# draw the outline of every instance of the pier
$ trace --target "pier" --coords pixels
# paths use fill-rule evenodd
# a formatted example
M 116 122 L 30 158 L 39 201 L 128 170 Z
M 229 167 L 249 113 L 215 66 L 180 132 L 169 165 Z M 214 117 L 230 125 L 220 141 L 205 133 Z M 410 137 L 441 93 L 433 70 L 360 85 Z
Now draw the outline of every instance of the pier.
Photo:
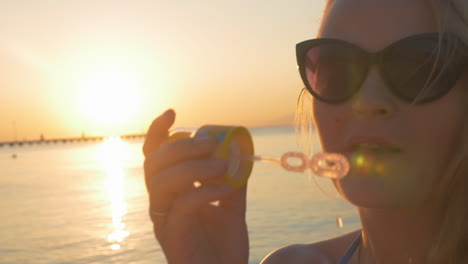
M 87 137 L 65 138 L 44 139 L 34 140 L 12 141 L 8 141 L 0 142 L 0 148 L 5 147 L 19 147 L 33 145 L 38 145 L 59 144 L 78 143 L 95 142 L 99 142 L 103 141 L 108 137 L 97 136 L 95 137 Z M 127 135 L 121 135 L 120 138 L 127 141 L 130 140 L 143 139 L 145 136 L 145 134 L 131 134 Z

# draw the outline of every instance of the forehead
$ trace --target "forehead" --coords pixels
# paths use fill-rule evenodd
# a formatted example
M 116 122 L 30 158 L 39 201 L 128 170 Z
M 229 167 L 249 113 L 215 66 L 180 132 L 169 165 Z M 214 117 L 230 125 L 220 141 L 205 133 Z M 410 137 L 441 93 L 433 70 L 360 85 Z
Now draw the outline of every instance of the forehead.
M 335 0 L 328 14 L 324 19 L 321 32 L 320 37 L 326 37 L 342 39 L 353 43 L 371 51 L 379 50 L 396 41 L 403 38 L 414 34 L 437 31 L 436 22 L 427 0 Z

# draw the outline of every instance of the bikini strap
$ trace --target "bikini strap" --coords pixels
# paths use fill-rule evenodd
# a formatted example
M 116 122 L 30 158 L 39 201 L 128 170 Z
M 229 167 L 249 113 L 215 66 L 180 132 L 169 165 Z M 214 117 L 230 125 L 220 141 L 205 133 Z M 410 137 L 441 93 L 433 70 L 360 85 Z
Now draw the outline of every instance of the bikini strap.
M 349 247 L 346 251 L 337 264 L 348 264 L 358 247 L 361 241 L 362 236 L 362 232 L 360 232 L 358 236 Z

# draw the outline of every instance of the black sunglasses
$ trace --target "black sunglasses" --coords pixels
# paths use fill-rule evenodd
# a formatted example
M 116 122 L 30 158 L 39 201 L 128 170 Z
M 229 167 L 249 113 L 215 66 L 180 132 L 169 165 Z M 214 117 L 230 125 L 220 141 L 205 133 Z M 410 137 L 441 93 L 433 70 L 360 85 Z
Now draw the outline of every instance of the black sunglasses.
M 342 40 L 326 38 L 307 40 L 296 45 L 296 56 L 301 77 L 308 91 L 317 99 L 324 102 L 337 104 L 344 102 L 353 96 L 359 89 L 366 78 L 371 65 L 377 64 L 381 75 L 384 81 L 394 95 L 408 102 L 423 103 L 430 102 L 442 97 L 453 87 L 468 64 L 468 57 L 467 46 L 457 37 L 448 33 L 441 35 L 437 33 L 426 33 L 405 38 L 390 45 L 381 51 L 374 53 L 370 53 L 355 45 Z

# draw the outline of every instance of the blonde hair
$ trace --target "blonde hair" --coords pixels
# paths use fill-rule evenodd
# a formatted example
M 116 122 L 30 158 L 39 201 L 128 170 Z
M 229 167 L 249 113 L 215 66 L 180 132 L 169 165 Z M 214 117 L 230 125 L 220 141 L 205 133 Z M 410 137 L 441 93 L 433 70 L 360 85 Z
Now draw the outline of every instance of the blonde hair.
M 447 175 L 439 185 L 441 189 L 440 196 L 436 197 L 440 203 L 438 207 L 439 212 L 444 216 L 441 225 L 429 251 L 427 257 L 427 264 L 449 264 L 468 263 L 468 207 L 467 203 L 468 199 L 468 115 L 467 117 L 459 149 L 454 155 L 452 163 L 449 166 Z M 462 40 L 465 45 L 468 45 L 468 0 L 428 0 L 437 23 L 439 34 L 443 34 L 448 32 L 452 33 Z M 313 117 L 311 109 L 312 97 L 304 87 L 298 98 L 296 110 L 296 132 L 300 131 L 303 143 L 311 142 L 313 130 Z M 323 18 L 326 18 L 334 0 L 327 0 L 327 4 L 323 13 Z M 465 78 L 463 84 L 466 85 L 466 93 L 468 96 L 468 78 Z M 430 77 L 431 81 L 435 81 L 438 76 L 433 77 L 435 78 Z M 449 48 L 455 49 L 455 45 L 449 45 Z M 443 63 L 450 63 L 449 59 Z M 323 30 L 320 26 L 319 33 Z M 309 148 L 307 152 L 311 152 Z
M 439 198 L 441 202 L 440 212 L 444 215 L 440 229 L 428 254 L 428 264 L 445 263 L 468 263 L 468 207 L 466 203 L 468 200 L 468 122 L 466 119 L 464 130 L 464 137 L 459 147 L 458 157 L 456 157 L 449 168 L 448 176 L 441 182 L 441 188 L 444 190 Z M 428 0 L 431 6 L 438 25 L 439 32 L 448 32 L 453 33 L 468 46 L 468 2 L 465 0 Z M 468 81 L 463 83 L 468 86 Z

